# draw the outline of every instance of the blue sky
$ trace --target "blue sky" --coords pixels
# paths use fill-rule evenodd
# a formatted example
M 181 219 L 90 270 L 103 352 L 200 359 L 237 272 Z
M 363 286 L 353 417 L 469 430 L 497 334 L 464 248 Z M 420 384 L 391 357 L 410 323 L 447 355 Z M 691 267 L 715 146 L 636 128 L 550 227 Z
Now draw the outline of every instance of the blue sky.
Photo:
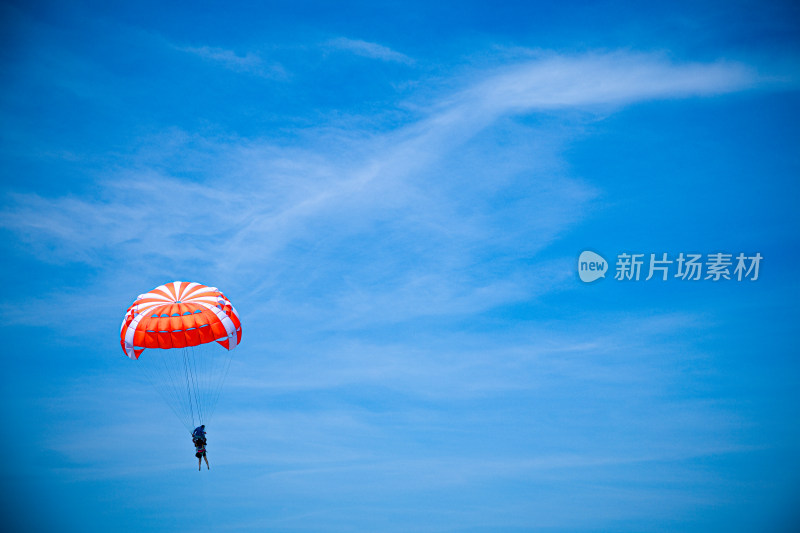
M 2 520 L 22 531 L 273 531 L 278 532 L 787 531 L 797 527 L 800 482 L 797 305 L 798 229 L 800 9 L 790 2 L 694 2 L 632 7 L 628 2 L 500 2 L 212 3 L 3 2 L 2 6 L 0 127 L 2 271 L 7 286 L 1 307 L 6 364 L 0 374 L 3 414 Z M 219 286 L 239 310 L 245 331 L 209 432 L 210 471 L 197 472 L 185 428 L 120 351 L 118 333 L 124 311 L 138 294 L 174 279 Z M 576 258 L 591 249 L 613 264 L 619 253 L 759 253 L 764 257 L 758 281 L 579 281 Z

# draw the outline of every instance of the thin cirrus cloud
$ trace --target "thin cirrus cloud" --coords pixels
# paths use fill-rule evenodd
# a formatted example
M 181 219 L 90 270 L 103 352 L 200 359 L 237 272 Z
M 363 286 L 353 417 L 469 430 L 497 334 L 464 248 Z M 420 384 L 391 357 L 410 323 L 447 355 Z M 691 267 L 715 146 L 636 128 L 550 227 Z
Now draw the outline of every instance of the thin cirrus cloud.
M 424 196 L 407 187 L 444 158 L 458 158 L 455 149 L 469 142 L 503 116 L 547 109 L 627 103 L 655 98 L 718 94 L 742 89 L 754 82 L 752 75 L 742 66 L 717 64 L 683 66 L 670 64 L 658 58 L 612 54 L 572 58 L 557 56 L 529 63 L 489 76 L 488 80 L 469 84 L 463 89 L 434 103 L 420 120 L 392 131 L 367 138 L 374 150 L 363 150 L 364 141 L 359 138 L 354 152 L 378 153 L 362 160 L 342 162 L 335 154 L 330 154 L 331 176 L 347 176 L 321 181 L 301 199 L 280 209 L 256 212 L 245 231 L 239 235 L 242 242 L 255 234 L 272 231 L 277 227 L 285 227 L 288 219 L 309 217 L 333 205 L 353 207 L 353 201 L 365 200 L 373 207 L 376 201 L 394 204 L 405 199 L 407 207 L 431 194 L 429 181 Z M 570 197 L 583 202 L 592 193 L 587 190 L 575 190 L 574 182 L 562 180 L 560 190 L 572 189 Z M 460 198 L 452 197 L 444 201 L 458 202 Z M 468 187 L 460 177 L 452 177 Z
M 328 41 L 325 46 L 335 49 L 346 51 L 362 57 L 384 61 L 411 65 L 415 62 L 411 57 L 380 44 L 362 40 L 339 37 Z
M 243 55 L 239 55 L 235 51 L 217 47 L 204 46 L 200 47 L 175 47 L 181 51 L 191 54 L 235 72 L 250 74 L 264 78 L 282 80 L 287 79 L 287 73 L 282 65 L 277 62 L 267 62 L 260 55 L 253 52 L 248 52 Z
M 403 310 L 396 302 L 432 295 L 423 307 L 447 313 L 466 302 L 488 301 L 497 304 L 534 291 L 526 277 L 508 271 L 502 284 L 476 267 L 490 257 L 536 253 L 581 219 L 579 214 L 597 193 L 594 187 L 570 176 L 564 169 L 559 142 L 539 141 L 556 137 L 555 133 L 504 122 L 512 139 L 501 149 L 493 139 L 493 129 L 507 117 L 552 109 L 607 109 L 650 99 L 715 95 L 756 86 L 758 77 L 743 65 L 732 63 L 676 64 L 656 55 L 615 53 L 572 56 L 550 55 L 501 69 L 477 72 L 456 89 L 421 108 L 418 119 L 388 131 L 325 128 L 316 141 L 311 131 L 304 148 L 282 148 L 259 139 L 218 140 L 177 133 L 178 141 L 162 145 L 188 160 L 197 155 L 207 163 L 199 183 L 172 177 L 152 153 L 142 155 L 127 167 L 102 177 L 97 197 L 14 194 L 0 216 L 0 225 L 16 234 L 41 260 L 99 265 L 123 261 L 131 272 L 190 271 L 194 264 L 224 272 L 274 272 L 264 279 L 265 288 L 278 282 L 287 297 L 310 288 L 318 298 L 340 302 L 342 309 L 362 308 L 364 314 L 376 316 L 376 306 Z M 260 58 L 207 47 L 186 50 L 243 72 L 264 67 Z M 500 191 L 511 191 L 518 200 L 512 208 L 493 198 Z M 347 279 L 365 280 L 357 292 L 350 291 Z M 342 41 L 338 43 L 376 53 L 382 50 Z

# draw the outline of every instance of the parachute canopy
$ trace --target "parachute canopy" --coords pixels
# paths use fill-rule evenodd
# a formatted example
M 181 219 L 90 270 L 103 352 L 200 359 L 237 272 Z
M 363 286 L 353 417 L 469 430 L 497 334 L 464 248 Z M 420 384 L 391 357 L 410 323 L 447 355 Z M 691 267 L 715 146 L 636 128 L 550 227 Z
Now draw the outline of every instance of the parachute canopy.
M 189 431 L 201 423 L 206 423 L 212 415 L 231 362 L 230 352 L 241 342 L 242 328 L 238 314 L 226 296 L 216 288 L 192 282 L 175 281 L 158 287 L 138 297 L 127 310 L 121 326 L 120 341 L 124 353 L 137 364 Z
M 137 359 L 146 348 L 168 349 L 199 345 L 215 341 L 231 351 L 240 342 L 242 333 L 241 324 L 237 313 L 228 299 L 218 289 L 191 282 L 176 281 L 158 287 L 138 297 L 128 309 L 121 327 L 121 347 L 128 357 Z

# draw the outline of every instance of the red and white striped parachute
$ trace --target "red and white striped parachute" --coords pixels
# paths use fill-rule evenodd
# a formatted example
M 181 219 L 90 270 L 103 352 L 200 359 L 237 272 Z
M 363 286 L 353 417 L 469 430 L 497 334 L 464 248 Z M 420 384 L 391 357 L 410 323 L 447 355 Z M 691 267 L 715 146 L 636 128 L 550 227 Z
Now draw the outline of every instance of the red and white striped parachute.
M 121 327 L 121 344 L 123 350 L 129 358 L 138 358 L 145 348 L 158 348 L 165 349 L 195 346 L 215 341 L 229 350 L 235 348 L 241 339 L 242 331 L 238 315 L 228 299 L 218 289 L 191 282 L 182 282 L 176 281 L 158 287 L 145 294 L 140 295 L 127 311 Z
M 122 349 L 129 358 L 136 360 L 152 383 L 189 430 L 208 421 L 214 409 L 231 360 L 231 351 L 241 342 L 242 328 L 238 314 L 226 296 L 216 288 L 204 286 L 198 283 L 175 281 L 158 287 L 138 297 L 127 310 L 121 326 L 120 339 Z

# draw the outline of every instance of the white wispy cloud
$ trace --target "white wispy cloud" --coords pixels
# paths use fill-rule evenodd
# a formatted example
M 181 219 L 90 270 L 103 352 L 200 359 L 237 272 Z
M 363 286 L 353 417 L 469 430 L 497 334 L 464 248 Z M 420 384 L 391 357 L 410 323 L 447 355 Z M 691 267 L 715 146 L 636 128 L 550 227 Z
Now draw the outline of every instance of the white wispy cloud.
M 264 337 L 251 339 L 256 346 L 271 345 L 271 356 L 250 358 L 245 366 L 259 371 L 248 373 L 235 360 L 230 384 L 240 395 L 258 397 L 262 394 L 273 396 L 375 387 L 427 401 L 464 400 L 548 390 L 551 394 L 559 383 L 580 383 L 586 395 L 592 390 L 615 387 L 647 397 L 672 386 L 684 359 L 689 362 L 698 355 L 669 339 L 679 331 L 695 331 L 707 325 L 701 318 L 684 315 L 658 315 L 635 318 L 608 315 L 600 325 L 581 320 L 565 323 L 547 322 L 542 324 L 514 323 L 514 332 L 507 329 L 473 331 L 462 323 L 453 328 L 442 325 L 428 326 L 423 318 L 402 334 L 385 339 L 372 339 L 361 332 L 333 330 L 335 334 L 318 337 L 306 331 L 300 340 L 294 335 L 284 338 L 273 331 Z
M 491 276 L 487 258 L 517 259 L 532 256 L 581 220 L 581 214 L 598 190 L 568 174 L 561 158 L 561 140 L 567 133 L 532 127 L 510 119 L 516 115 L 557 108 L 590 110 L 651 99 L 711 95 L 744 89 L 758 82 L 756 76 L 741 64 L 673 64 L 658 56 L 620 53 L 573 56 L 546 55 L 538 59 L 475 75 L 460 88 L 419 109 L 420 118 L 388 131 L 323 128 L 315 140 L 313 131 L 305 133 L 303 147 L 286 148 L 258 139 L 215 139 L 178 132 L 135 155 L 126 167 L 110 172 L 99 181 L 99 192 L 91 197 L 12 194 L 0 217 L 0 225 L 15 233 L 43 261 L 81 262 L 93 266 L 126 265 L 124 276 L 142 279 L 173 274 L 183 276 L 214 272 L 220 286 L 249 295 L 255 313 L 321 314 L 342 327 L 345 316 L 354 322 L 399 321 L 416 316 L 482 309 L 533 296 L 539 290 L 522 271 L 508 270 L 499 278 Z M 192 52 L 240 68 L 256 68 L 259 59 L 203 47 Z M 181 168 L 198 168 L 192 182 L 169 173 L 170 160 Z M 499 128 L 506 139 L 501 148 L 494 138 Z
M 460 106 L 460 101 L 482 102 L 489 112 L 520 112 L 568 107 L 580 107 L 610 104 L 621 104 L 654 99 L 718 95 L 751 87 L 760 80 L 755 71 L 740 63 L 722 61 L 710 63 L 690 63 L 676 64 L 659 55 L 619 52 L 568 57 L 546 54 L 536 60 L 502 69 L 495 75 L 457 95 L 453 104 Z
M 287 73 L 282 65 L 276 61 L 268 62 L 255 52 L 246 52 L 243 56 L 232 50 L 216 47 L 202 46 L 200 47 L 175 47 L 179 50 L 199 57 L 205 60 L 218 64 L 231 71 L 250 74 L 271 79 L 286 79 Z
M 350 52 L 356 55 L 373 59 L 410 65 L 414 63 L 414 60 L 406 55 L 380 44 L 361 40 L 341 37 L 327 41 L 326 46 L 333 48 Z

